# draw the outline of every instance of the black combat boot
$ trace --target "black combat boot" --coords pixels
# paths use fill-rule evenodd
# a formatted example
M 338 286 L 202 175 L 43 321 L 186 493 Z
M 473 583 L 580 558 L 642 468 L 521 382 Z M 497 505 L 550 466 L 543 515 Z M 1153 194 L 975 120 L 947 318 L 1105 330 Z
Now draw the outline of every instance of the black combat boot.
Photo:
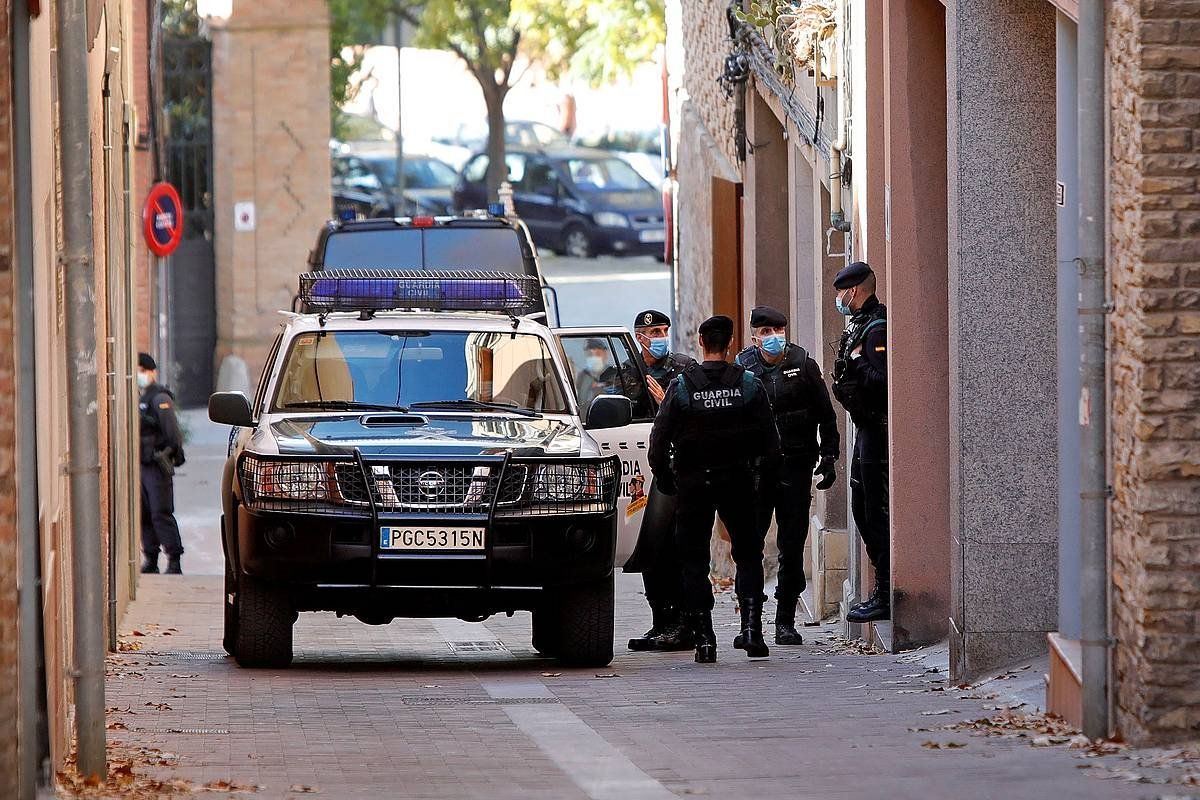
M 665 606 L 652 606 L 652 627 L 640 637 L 630 639 L 627 646 L 630 651 L 648 651 L 656 649 L 654 645 L 668 623 L 673 610 Z
M 660 652 L 683 651 L 690 650 L 695 644 L 691 629 L 680 620 L 677 612 L 675 620 L 664 625 L 659 635 L 655 637 L 653 649 Z
M 761 619 L 763 600 L 762 596 L 738 598 L 741 614 L 741 633 L 734 639 L 734 647 L 745 651 L 749 657 L 765 657 L 769 655 L 769 649 L 762 635 L 762 623 Z
M 867 603 L 851 609 L 846 618 L 847 622 L 854 623 L 863 623 L 890 619 L 890 587 L 888 583 L 879 580 L 876 585 L 876 589 L 872 596 Z
M 160 572 L 158 564 L 158 554 L 144 553 L 144 559 L 140 569 L 141 574 L 157 574 Z
M 850 611 L 854 611 L 875 603 L 879 600 L 880 588 L 878 581 L 877 581 L 870 595 L 865 599 L 851 605 Z
M 177 555 L 173 556 L 168 556 L 168 564 L 164 574 L 182 575 L 180 560 L 180 556 Z
M 700 663 L 716 663 L 717 642 L 712 623 L 711 610 L 703 612 L 689 612 L 685 618 L 685 624 L 691 632 L 695 645 L 695 662 Z
M 777 611 L 775 621 L 775 641 L 777 645 L 794 646 L 803 644 L 802 635 L 795 629 L 795 617 L 798 598 L 784 596 L 777 598 Z

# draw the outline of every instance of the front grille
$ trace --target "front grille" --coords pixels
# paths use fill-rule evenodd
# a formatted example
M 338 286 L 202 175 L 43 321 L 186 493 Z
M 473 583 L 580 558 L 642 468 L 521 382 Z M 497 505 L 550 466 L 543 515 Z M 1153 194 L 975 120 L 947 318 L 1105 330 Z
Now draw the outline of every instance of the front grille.
M 398 463 L 376 464 L 367 462 L 366 466 L 377 507 L 380 511 L 465 514 L 486 514 L 490 509 L 499 479 L 499 465 Z

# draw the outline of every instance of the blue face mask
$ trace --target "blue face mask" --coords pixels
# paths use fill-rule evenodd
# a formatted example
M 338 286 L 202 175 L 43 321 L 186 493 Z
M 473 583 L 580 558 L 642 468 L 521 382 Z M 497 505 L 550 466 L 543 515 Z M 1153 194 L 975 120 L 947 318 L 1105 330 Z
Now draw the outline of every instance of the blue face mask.
M 761 343 L 761 347 L 764 352 L 771 356 L 778 356 L 783 352 L 786 346 L 786 337 L 782 334 L 772 334 L 762 338 Z
M 839 313 L 846 316 L 850 316 L 853 312 L 851 308 L 843 302 L 839 294 L 835 299 L 835 304 Z
M 647 348 L 650 355 L 656 360 L 665 357 L 669 352 L 669 339 L 664 337 L 662 338 L 653 338 L 649 339 L 649 344 Z

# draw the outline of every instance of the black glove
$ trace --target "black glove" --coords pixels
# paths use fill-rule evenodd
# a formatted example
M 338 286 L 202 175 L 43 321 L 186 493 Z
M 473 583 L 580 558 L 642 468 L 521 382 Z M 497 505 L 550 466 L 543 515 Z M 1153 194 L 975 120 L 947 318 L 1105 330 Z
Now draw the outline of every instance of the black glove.
M 816 488 L 823 491 L 828 489 L 832 486 L 836 479 L 836 458 L 826 456 L 821 458 L 814 471 L 814 475 L 818 475 L 822 476 L 821 480 L 816 484 Z
M 660 492 L 665 495 L 673 496 L 677 494 L 678 490 L 674 475 L 669 471 L 664 471 L 663 473 L 655 475 L 655 485 Z

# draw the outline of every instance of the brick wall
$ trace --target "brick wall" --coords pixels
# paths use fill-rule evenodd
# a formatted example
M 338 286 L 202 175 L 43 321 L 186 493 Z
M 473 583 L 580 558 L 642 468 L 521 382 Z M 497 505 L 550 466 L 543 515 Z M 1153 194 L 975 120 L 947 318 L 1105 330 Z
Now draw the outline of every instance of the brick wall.
M 722 72 L 724 60 L 731 50 L 728 27 L 725 14 L 727 3 L 720 0 L 684 0 L 682 18 L 683 25 L 684 67 L 683 85 L 701 123 L 716 142 L 720 152 L 730 165 L 737 163 L 735 142 L 733 138 L 734 102 L 726 99 L 717 79 Z
M 16 770 L 12 768 L 17 762 L 17 665 L 18 661 L 17 608 L 16 450 L 14 426 L 16 403 L 14 379 L 13 279 L 14 239 L 13 155 L 12 150 L 12 96 L 11 71 L 0 69 L 0 766 L 0 797 L 15 797 L 17 792 Z M 11 64 L 10 5 L 0 3 L 0 64 Z
M 1110 267 L 1115 310 L 1110 330 L 1112 465 L 1115 494 L 1111 517 L 1113 567 L 1117 722 L 1123 735 L 1136 742 L 1179 740 L 1200 736 L 1200 539 L 1200 280 L 1200 27 L 1196 3 L 1185 0 L 1115 0 L 1110 19 L 1112 153 Z

